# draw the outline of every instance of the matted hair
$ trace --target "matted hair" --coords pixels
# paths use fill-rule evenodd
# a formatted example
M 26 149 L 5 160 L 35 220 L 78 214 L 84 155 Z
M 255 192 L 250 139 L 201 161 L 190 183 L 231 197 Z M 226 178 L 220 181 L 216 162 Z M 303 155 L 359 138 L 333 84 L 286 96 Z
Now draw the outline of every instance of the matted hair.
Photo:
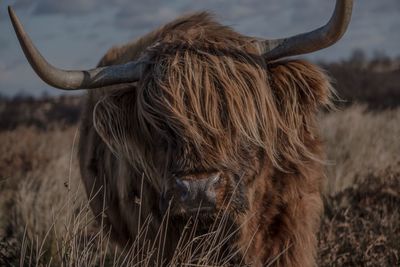
M 149 176 L 153 176 L 159 162 L 154 162 L 154 155 L 162 145 L 167 153 L 166 166 L 176 159 L 176 151 L 182 149 L 180 157 L 200 162 L 203 167 L 219 165 L 228 167 L 244 164 L 246 151 L 257 149 L 263 153 L 276 168 L 287 168 L 281 164 L 282 159 L 298 165 L 310 160 L 318 160 L 305 143 L 303 136 L 306 130 L 312 133 L 314 114 L 320 104 L 328 104 L 331 93 L 330 81 L 323 72 L 314 65 L 301 61 L 283 61 L 268 65 L 262 57 L 251 39 L 215 22 L 207 13 L 199 13 L 175 21 L 160 30 L 157 41 L 145 50 L 150 62 L 144 76 L 133 88 L 117 91 L 102 100 L 96 107 L 94 121 L 97 130 L 106 142 L 119 153 L 124 153 L 134 165 Z

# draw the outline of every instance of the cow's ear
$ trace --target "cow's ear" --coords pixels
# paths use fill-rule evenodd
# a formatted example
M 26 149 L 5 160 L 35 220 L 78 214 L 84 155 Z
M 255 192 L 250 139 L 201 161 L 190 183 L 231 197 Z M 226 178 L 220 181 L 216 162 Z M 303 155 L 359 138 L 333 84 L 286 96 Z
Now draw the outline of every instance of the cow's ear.
M 121 90 L 106 96 L 99 100 L 96 104 L 93 111 L 93 123 L 95 129 L 102 139 L 114 153 L 119 154 L 125 152 L 124 150 L 127 146 L 126 142 L 131 139 L 129 137 L 132 121 L 132 115 L 135 98 L 134 90 Z
M 277 148 L 283 161 L 291 162 L 295 166 L 299 166 L 308 162 L 320 158 L 316 153 L 317 144 L 313 142 L 317 136 L 316 119 L 318 108 L 322 106 L 330 106 L 331 95 L 333 91 L 329 79 L 325 73 L 315 65 L 302 61 L 296 60 L 288 61 L 278 62 L 268 66 L 269 85 L 274 95 L 277 108 L 279 113 L 280 125 L 280 132 L 278 137 Z
M 276 96 L 278 107 L 283 114 L 290 115 L 302 114 L 307 116 L 315 113 L 320 106 L 330 106 L 332 102 L 330 102 L 333 91 L 329 78 L 322 69 L 310 63 L 299 60 L 293 60 L 289 61 L 284 61 L 275 63 L 268 66 L 268 74 L 271 88 Z

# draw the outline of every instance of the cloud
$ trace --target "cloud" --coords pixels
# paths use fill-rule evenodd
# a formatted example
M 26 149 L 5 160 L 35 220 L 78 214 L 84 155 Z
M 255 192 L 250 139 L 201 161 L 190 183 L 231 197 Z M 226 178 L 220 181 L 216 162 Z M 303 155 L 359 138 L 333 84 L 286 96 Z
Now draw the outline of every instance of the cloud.
M 54 14 L 72 16 L 83 16 L 89 14 L 95 14 L 102 10 L 113 10 L 110 15 L 114 17 L 113 26 L 118 30 L 130 31 L 134 33 L 141 34 L 167 22 L 184 13 L 200 10 L 209 10 L 216 14 L 224 24 L 232 25 L 241 32 L 263 36 L 281 37 L 312 29 L 319 26 L 327 20 L 333 9 L 334 1 L 306 0 L 245 0 L 204 0 L 200 1 L 196 0 L 149 0 L 143 1 L 135 0 L 46 0 L 17 0 L 14 6 L 31 10 L 34 15 Z M 375 27 L 374 23 L 387 22 L 397 27 L 397 22 L 389 22 L 394 17 L 399 21 L 398 16 L 400 9 L 400 0 L 363 0 L 362 3 L 355 1 L 355 8 L 353 21 L 363 21 L 371 23 L 368 27 Z M 372 34 L 380 34 L 379 31 Z
M 121 6 L 116 14 L 114 18 L 114 25 L 119 29 L 124 29 L 142 31 L 144 30 L 147 31 L 152 28 L 154 28 L 180 15 L 176 7 L 169 2 L 157 0 L 150 0 L 139 4 L 133 4 L 121 3 Z
M 225 24 L 230 25 L 241 32 L 248 34 L 253 34 L 261 36 L 268 36 L 279 37 L 286 34 L 293 34 L 320 26 L 327 21 L 333 9 L 334 5 L 334 1 L 306 0 L 284 0 L 280 1 L 250 0 L 245 1 L 239 0 L 205 0 L 199 1 L 191 0 L 181 1 L 177 0 L 173 1 L 151 0 L 136 3 L 126 0 L 113 0 L 118 10 L 114 18 L 115 26 L 119 29 L 125 29 L 129 30 L 153 28 L 171 20 L 185 13 L 206 10 L 216 14 L 218 20 Z
M 66 15 L 82 15 L 96 12 L 99 9 L 105 7 L 108 3 L 112 4 L 113 0 L 109 1 L 105 0 L 50 0 L 34 0 L 36 1 L 28 0 L 17 0 L 12 2 L 13 8 L 20 9 L 27 9 L 31 11 L 35 15 L 59 14 Z
M 334 1 L 307 0 L 168 0 L 63 0 L 3 0 L 0 5 L 0 20 L 7 18 L 6 5 L 12 3 L 22 21 L 40 49 L 55 65 L 68 68 L 92 66 L 110 46 L 121 44 L 141 35 L 185 13 L 203 10 L 208 10 L 216 14 L 218 21 L 235 29 L 243 34 L 268 38 L 285 37 L 314 29 L 326 23 L 333 11 Z M 371 55 L 375 50 L 383 51 L 390 56 L 398 56 L 400 52 L 398 45 L 400 41 L 400 0 L 356 0 L 351 24 L 349 30 L 341 41 L 328 49 L 312 54 L 313 59 L 333 60 L 345 57 L 355 48 L 361 48 Z M 22 56 L 8 20 L 0 22 L 0 59 L 2 66 L 12 66 L 16 69 L 7 68 L 6 72 L 0 73 L 1 89 L 6 85 L 11 89 L 20 88 L 30 89 L 34 87 L 43 88 L 43 83 L 32 84 L 33 80 L 38 80 Z M 16 57 L 24 60 L 22 66 L 14 65 Z
M 81 21 L 84 25 L 88 16 L 97 16 L 105 23 L 96 23 L 93 29 L 99 32 L 104 29 L 109 30 L 114 27 L 115 33 L 125 32 L 133 36 L 139 36 L 185 13 L 201 10 L 208 10 L 215 13 L 221 23 L 233 26 L 237 30 L 245 34 L 269 38 L 285 37 L 317 28 L 327 21 L 333 11 L 334 1 L 306 0 L 217 0 L 173 0 L 169 1 L 157 0 L 136 1 L 132 0 L 70 0 L 66 1 L 48 0 L 17 0 L 14 5 L 18 8 L 28 10 L 34 15 L 38 17 L 49 14 L 63 15 L 68 17 L 74 15 L 74 20 Z M 371 47 L 376 46 L 380 49 L 393 48 L 392 42 L 399 42 L 400 37 L 396 37 L 395 32 L 399 33 L 400 25 L 399 13 L 400 9 L 400 0 L 364 0 L 361 2 L 355 1 L 354 13 L 350 28 L 342 43 L 363 48 L 367 50 L 376 49 Z M 68 32 L 82 31 L 81 27 L 73 27 Z M 108 39 L 112 40 L 112 35 L 108 34 Z
M 84 14 L 94 12 L 105 3 L 103 1 L 89 0 L 70 0 L 66 1 L 48 0 L 39 0 L 36 5 L 34 9 L 34 13 L 39 15 L 44 14 L 53 14 L 76 15 Z

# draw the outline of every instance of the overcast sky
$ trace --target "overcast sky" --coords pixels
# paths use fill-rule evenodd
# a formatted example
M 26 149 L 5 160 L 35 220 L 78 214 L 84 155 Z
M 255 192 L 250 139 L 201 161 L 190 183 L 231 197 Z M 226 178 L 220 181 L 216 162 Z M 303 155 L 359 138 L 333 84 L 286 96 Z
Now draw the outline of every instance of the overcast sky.
M 37 47 L 52 64 L 64 68 L 90 68 L 95 66 L 100 58 L 111 46 L 129 41 L 182 14 L 200 10 L 208 10 L 214 13 L 220 22 L 231 26 L 238 31 L 244 34 L 269 38 L 284 37 L 314 29 L 326 23 L 334 8 L 335 0 L 168 0 L 148 0 L 142 1 L 124 0 L 0 0 L 0 93 L 7 95 L 23 92 L 39 96 L 45 91 L 51 93 L 59 92 L 43 83 L 32 71 L 19 46 L 7 14 L 7 5 L 12 5 Z M 340 42 L 329 48 L 306 57 L 316 60 L 338 60 L 348 57 L 353 50 L 359 48 L 365 50 L 370 56 L 379 51 L 390 56 L 400 56 L 400 0 L 356 0 L 352 20 L 348 31 Z

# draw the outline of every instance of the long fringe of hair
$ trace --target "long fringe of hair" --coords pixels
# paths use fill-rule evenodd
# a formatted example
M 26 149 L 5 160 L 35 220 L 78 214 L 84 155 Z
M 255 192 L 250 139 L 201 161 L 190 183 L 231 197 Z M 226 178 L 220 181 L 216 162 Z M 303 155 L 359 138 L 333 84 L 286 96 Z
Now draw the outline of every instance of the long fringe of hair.
M 97 130 L 104 139 L 108 140 L 110 147 L 128 156 L 129 160 L 148 175 L 153 176 L 161 163 L 153 160 L 157 150 L 164 149 L 167 155 L 164 169 L 176 159 L 176 150 L 180 151 L 180 157 L 190 156 L 205 168 L 217 165 L 228 167 L 245 162 L 246 151 L 257 149 L 263 153 L 275 167 L 283 168 L 282 162 L 286 160 L 297 166 L 311 160 L 319 160 L 305 140 L 304 135 L 315 133 L 313 120 L 318 107 L 322 105 L 329 105 L 331 90 L 329 80 L 324 73 L 314 65 L 301 61 L 283 61 L 268 65 L 262 57 L 250 38 L 241 35 L 215 22 L 205 13 L 199 13 L 176 21 L 161 29 L 156 42 L 145 51 L 151 62 L 142 80 L 129 90 L 120 90 L 104 98 L 97 106 L 94 120 Z

